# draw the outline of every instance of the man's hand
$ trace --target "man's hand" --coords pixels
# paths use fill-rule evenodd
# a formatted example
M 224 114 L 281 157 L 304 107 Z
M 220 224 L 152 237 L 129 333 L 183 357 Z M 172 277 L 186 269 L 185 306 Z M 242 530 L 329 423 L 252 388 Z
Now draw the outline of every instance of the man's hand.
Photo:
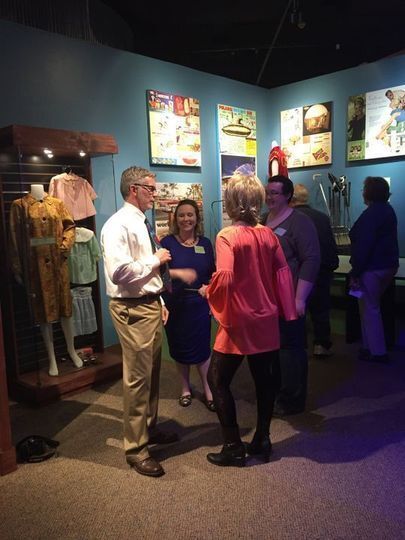
M 169 250 L 168 250 L 164 248 L 160 248 L 153 254 L 156 256 L 157 256 L 160 262 L 160 265 L 168 263 L 171 259 L 172 258 Z
M 166 325 L 167 322 L 169 317 L 169 310 L 165 307 L 167 306 L 162 306 L 162 312 L 161 317 L 162 315 L 162 321 L 163 325 Z
M 170 275 L 172 279 L 179 279 L 185 283 L 189 285 L 191 285 L 197 278 L 197 273 L 194 269 L 188 268 L 185 268 L 181 269 L 170 269 Z

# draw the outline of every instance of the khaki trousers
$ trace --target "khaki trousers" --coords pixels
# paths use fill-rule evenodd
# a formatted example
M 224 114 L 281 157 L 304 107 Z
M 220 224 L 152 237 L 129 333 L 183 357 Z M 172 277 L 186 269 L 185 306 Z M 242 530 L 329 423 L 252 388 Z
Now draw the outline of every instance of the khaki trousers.
M 127 462 L 141 461 L 149 457 L 148 446 L 149 435 L 157 423 L 162 338 L 161 305 L 160 300 L 122 299 L 111 299 L 109 306 L 110 313 L 121 344 L 123 356 L 123 404 L 124 446 Z

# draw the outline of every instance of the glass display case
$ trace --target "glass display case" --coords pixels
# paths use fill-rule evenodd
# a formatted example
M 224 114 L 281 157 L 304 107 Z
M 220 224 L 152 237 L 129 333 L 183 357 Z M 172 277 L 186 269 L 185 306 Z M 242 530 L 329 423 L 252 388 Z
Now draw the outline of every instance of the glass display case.
M 94 199 L 96 195 L 92 186 L 92 160 L 107 155 L 112 184 L 114 180 L 113 156 L 118 152 L 116 141 L 110 135 L 24 126 L 9 126 L 0 129 L 0 201 L 1 213 L 0 246 L 2 261 L 0 269 L 4 346 L 10 394 L 16 399 L 39 403 L 52 400 L 90 386 L 96 381 L 119 376 L 121 368 L 120 355 L 115 351 L 111 354 L 104 351 L 100 291 L 97 261 L 100 256 L 96 236 Z M 85 247 L 82 242 L 88 242 L 93 247 L 86 247 L 93 259 L 86 259 L 83 272 L 83 260 L 75 265 L 73 255 Z

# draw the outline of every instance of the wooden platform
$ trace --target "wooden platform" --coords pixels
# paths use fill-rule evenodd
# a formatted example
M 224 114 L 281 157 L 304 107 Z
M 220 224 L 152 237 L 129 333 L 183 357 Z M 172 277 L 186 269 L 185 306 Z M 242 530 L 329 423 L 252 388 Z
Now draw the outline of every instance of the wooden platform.
M 58 361 L 59 376 L 49 376 L 46 369 L 42 369 L 38 372 L 32 372 L 21 375 L 18 380 L 11 383 L 10 392 L 10 396 L 17 401 L 25 401 L 37 405 L 48 403 L 69 395 L 77 393 L 89 388 L 101 382 L 118 379 L 122 376 L 122 357 L 120 345 L 115 345 L 105 349 L 104 353 L 96 353 L 97 358 L 96 363 L 85 364 L 82 368 L 78 369 L 73 366 L 70 361 L 62 362 Z

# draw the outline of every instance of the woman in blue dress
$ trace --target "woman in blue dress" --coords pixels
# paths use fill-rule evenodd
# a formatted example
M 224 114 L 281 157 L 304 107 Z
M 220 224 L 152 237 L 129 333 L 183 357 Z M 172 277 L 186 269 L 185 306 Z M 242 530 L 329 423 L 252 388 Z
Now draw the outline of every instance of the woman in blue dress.
M 165 329 L 168 341 L 170 355 L 175 361 L 181 380 L 182 390 L 179 399 L 179 404 L 184 407 L 191 405 L 192 395 L 190 384 L 190 365 L 196 365 L 202 382 L 206 405 L 209 410 L 215 412 L 212 394 L 207 381 L 207 373 L 210 361 L 211 321 L 208 303 L 200 294 L 208 283 L 215 268 L 214 255 L 212 245 L 209 239 L 200 235 L 201 229 L 200 211 L 195 201 L 186 199 L 179 202 L 175 210 L 171 234 L 162 239 L 161 245 L 170 251 L 172 258 L 169 264 L 170 268 L 194 268 L 197 273 L 197 280 L 190 286 L 179 280 L 173 280 L 172 292 L 164 295 L 165 302 L 169 311 L 169 317 Z

